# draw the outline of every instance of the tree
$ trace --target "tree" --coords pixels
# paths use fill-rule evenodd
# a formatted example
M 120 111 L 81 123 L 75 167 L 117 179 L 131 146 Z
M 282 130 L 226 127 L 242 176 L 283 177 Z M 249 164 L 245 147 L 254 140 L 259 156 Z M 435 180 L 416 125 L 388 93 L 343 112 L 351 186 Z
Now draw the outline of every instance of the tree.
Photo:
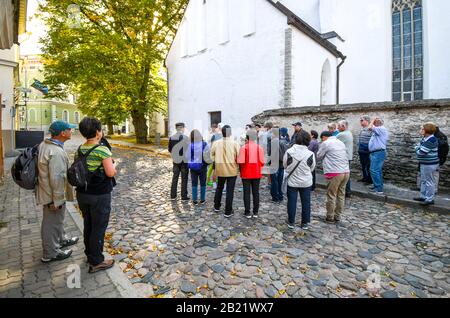
M 189 0 L 48 0 L 45 4 L 40 6 L 41 16 L 49 28 L 48 35 L 42 39 L 45 65 L 45 83 L 50 89 L 48 97 L 65 97 L 69 92 L 76 93 L 79 97 L 78 102 L 82 111 L 89 115 L 97 116 L 107 124 L 117 124 L 125 120 L 128 116 L 132 117 L 138 143 L 148 143 L 146 119 L 154 112 L 165 112 L 167 108 L 167 89 L 166 81 L 160 73 L 163 62 Z

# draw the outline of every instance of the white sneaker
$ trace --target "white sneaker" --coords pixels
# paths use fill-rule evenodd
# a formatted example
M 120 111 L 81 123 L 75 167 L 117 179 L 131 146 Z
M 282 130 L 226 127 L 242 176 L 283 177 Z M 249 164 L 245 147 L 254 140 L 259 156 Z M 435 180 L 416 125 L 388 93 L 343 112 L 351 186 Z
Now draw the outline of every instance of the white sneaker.
M 217 184 L 215 181 L 213 184 L 213 189 L 216 190 L 217 188 Z

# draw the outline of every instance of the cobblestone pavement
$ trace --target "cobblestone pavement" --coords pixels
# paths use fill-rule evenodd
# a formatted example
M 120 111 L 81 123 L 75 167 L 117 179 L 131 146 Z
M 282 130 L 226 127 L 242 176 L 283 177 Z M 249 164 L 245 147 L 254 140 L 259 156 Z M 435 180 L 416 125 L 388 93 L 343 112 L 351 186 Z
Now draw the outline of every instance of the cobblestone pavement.
M 41 263 L 42 252 L 40 232 L 40 226 L 42 218 L 42 208 L 37 206 L 32 192 L 21 189 L 14 183 L 7 171 L 4 185 L 0 187 L 0 298 L 25 298 L 84 297 L 94 298 L 99 297 L 120 297 L 120 294 L 105 271 L 93 274 L 88 274 L 81 234 L 71 217 L 66 213 L 65 224 L 66 233 L 70 236 L 80 236 L 80 241 L 76 246 L 72 246 L 73 254 L 69 259 L 49 264 Z M 67 271 L 70 265 L 72 270 L 75 265 L 79 266 L 81 288 L 67 288 L 67 280 L 73 282 L 70 275 L 75 271 Z
M 172 164 L 166 159 L 156 157 L 144 152 L 117 149 L 113 151 L 119 162 L 118 186 L 115 191 L 113 212 L 107 236 L 107 248 L 139 292 L 146 297 L 377 297 L 449 297 L 450 290 L 449 215 L 425 214 L 422 210 L 375 202 L 369 199 L 353 198 L 347 202 L 342 225 L 331 225 L 324 223 L 326 195 L 322 190 L 314 193 L 312 198 L 313 220 L 309 231 L 290 231 L 284 223 L 287 215 L 285 204 L 272 204 L 267 188 L 263 188 L 260 219 L 244 219 L 242 193 L 237 186 L 234 203 L 235 215 L 229 219 L 213 212 L 213 192 L 208 190 L 208 203 L 202 207 L 194 207 L 191 203 L 171 202 L 168 198 Z

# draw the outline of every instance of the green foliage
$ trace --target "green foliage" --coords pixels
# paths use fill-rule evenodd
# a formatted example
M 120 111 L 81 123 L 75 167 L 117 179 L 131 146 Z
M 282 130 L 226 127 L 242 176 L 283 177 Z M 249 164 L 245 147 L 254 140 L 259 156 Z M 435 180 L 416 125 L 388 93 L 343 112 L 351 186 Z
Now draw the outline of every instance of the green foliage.
M 45 83 L 50 89 L 49 98 L 67 96 L 68 92 L 77 94 L 80 108 L 84 113 L 98 117 L 106 123 L 118 124 L 131 115 L 135 126 L 138 140 L 146 140 L 147 128 L 144 117 L 156 112 L 166 113 L 167 109 L 167 86 L 164 78 L 161 74 L 162 64 L 181 20 L 188 0 L 47 0 L 45 4 L 40 6 L 41 16 L 49 27 L 48 35 L 42 39 L 45 65 Z

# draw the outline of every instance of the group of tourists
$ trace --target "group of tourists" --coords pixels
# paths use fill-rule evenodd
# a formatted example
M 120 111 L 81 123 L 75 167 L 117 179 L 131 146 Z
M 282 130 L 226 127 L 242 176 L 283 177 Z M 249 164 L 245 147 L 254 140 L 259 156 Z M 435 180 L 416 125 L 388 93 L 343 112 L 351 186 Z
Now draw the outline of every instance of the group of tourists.
M 228 218 L 234 214 L 233 203 L 237 177 L 241 177 L 245 211 L 244 216 L 249 219 L 259 217 L 261 179 L 267 177 L 273 203 L 281 203 L 287 197 L 287 227 L 295 230 L 298 196 L 301 203 L 301 229 L 307 230 L 311 221 L 311 195 L 316 185 L 316 165 L 321 162 L 324 176 L 327 181 L 326 223 L 336 223 L 341 221 L 346 197 L 351 196 L 350 170 L 354 146 L 353 137 L 347 121 L 343 120 L 328 126 L 328 130 L 321 132 L 304 130 L 301 121 L 293 124 L 294 135 L 289 136 L 287 128 L 275 126 L 271 123 L 247 125 L 245 134 L 234 140 L 231 126 L 221 124 L 213 125 L 208 143 L 198 130 L 191 131 L 189 137 L 185 135 L 185 125 L 181 123 L 176 124 L 176 134 L 170 137 L 169 148 L 173 162 L 173 174 L 170 195 L 171 200 L 177 200 L 178 181 L 181 175 L 181 200 L 190 201 L 188 194 L 188 179 L 190 173 L 192 184 L 192 201 L 194 205 L 205 205 L 208 185 L 215 190 L 214 211 L 220 214 L 222 206 L 222 195 L 226 192 L 224 216 Z M 66 202 L 73 200 L 73 185 L 84 222 L 84 246 L 90 273 L 111 268 L 115 261 L 105 259 L 103 255 L 104 238 L 111 211 L 111 193 L 115 185 L 116 170 L 109 143 L 103 138 L 102 125 L 96 118 L 85 117 L 79 124 L 79 131 L 86 140 L 78 149 L 71 165 L 63 144 L 71 139 L 74 126 L 62 121 L 53 122 L 49 129 L 51 136 L 39 145 L 37 161 L 38 181 L 36 185 L 37 203 L 43 206 L 43 218 L 41 231 L 43 252 L 42 262 L 46 263 L 65 259 L 71 256 L 72 250 L 67 248 L 78 243 L 79 237 L 68 237 L 64 230 L 64 219 L 66 212 Z M 363 178 L 359 181 L 371 186 L 371 191 L 378 195 L 383 194 L 383 170 L 389 138 L 389 134 L 381 118 L 361 116 L 361 129 L 357 142 Z M 445 163 L 448 153 L 448 139 L 433 122 L 422 125 L 422 139 L 415 149 L 420 171 L 420 197 L 415 199 L 423 205 L 432 205 L 437 191 L 439 167 Z
M 173 173 L 171 191 L 171 200 L 177 200 L 177 187 L 181 174 L 181 200 L 190 201 L 188 194 L 188 176 L 190 171 L 192 182 L 192 200 L 194 205 L 205 205 L 207 187 L 212 186 L 215 191 L 214 202 L 214 211 L 220 214 L 222 195 L 226 192 L 224 216 L 228 218 L 234 214 L 233 203 L 236 183 L 239 175 L 242 180 L 245 218 L 257 218 L 259 213 L 261 180 L 267 176 L 272 202 L 279 203 L 287 199 L 287 227 L 295 229 L 298 197 L 301 203 L 301 229 L 307 230 L 311 221 L 311 193 L 316 189 L 316 165 L 322 162 L 322 168 L 327 184 L 326 223 L 340 223 L 345 204 L 345 199 L 351 197 L 350 171 L 354 157 L 354 138 L 346 120 L 342 120 L 337 123 L 330 123 L 327 130 L 319 134 L 316 130 L 305 131 L 301 122 L 293 123 L 293 135 L 289 136 L 287 128 L 276 126 L 272 123 L 246 125 L 244 134 L 234 140 L 230 125 L 217 124 L 211 127 L 211 138 L 208 143 L 197 129 L 190 132 L 190 138 L 184 134 L 186 128 L 184 123 L 176 123 L 176 134 L 170 138 L 169 148 L 173 161 Z M 382 119 L 378 117 L 360 116 L 361 129 L 356 143 L 363 177 L 357 181 L 369 186 L 369 192 L 378 195 L 384 195 L 383 167 L 387 157 L 389 133 Z M 445 161 L 448 153 L 448 144 L 446 138 L 433 123 L 425 123 L 422 130 L 423 139 L 415 149 L 420 166 L 420 197 L 414 199 L 425 205 L 433 205 L 438 184 L 436 174 Z M 251 208 L 251 196 L 253 200 L 253 208 Z

